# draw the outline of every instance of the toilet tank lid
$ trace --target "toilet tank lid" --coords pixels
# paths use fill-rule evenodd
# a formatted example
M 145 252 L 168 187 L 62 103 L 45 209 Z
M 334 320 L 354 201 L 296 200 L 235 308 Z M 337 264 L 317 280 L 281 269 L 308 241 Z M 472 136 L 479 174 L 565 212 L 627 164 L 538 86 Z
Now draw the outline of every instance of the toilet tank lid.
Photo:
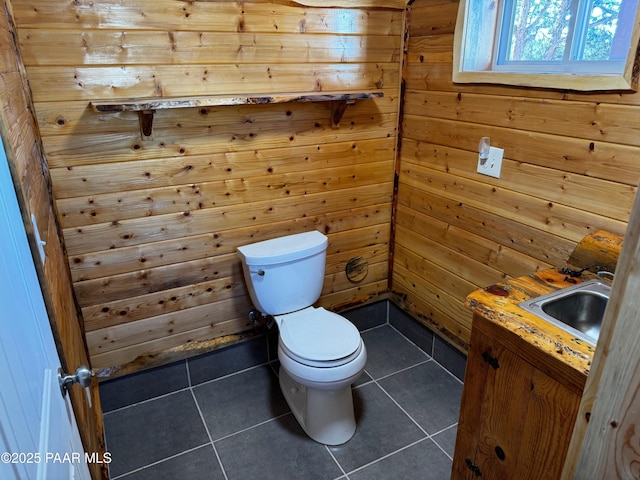
M 247 245 L 238 247 L 238 254 L 247 265 L 269 265 L 288 262 L 313 255 L 327 249 L 328 241 L 327 236 L 315 230 L 313 231 L 280 237 Z

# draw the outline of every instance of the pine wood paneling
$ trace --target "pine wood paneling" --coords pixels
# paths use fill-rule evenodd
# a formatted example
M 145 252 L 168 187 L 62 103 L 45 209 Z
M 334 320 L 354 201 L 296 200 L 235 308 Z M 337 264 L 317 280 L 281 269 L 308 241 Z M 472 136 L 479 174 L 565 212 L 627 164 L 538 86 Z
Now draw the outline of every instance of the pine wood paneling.
M 424 191 L 399 184 L 399 206 L 406 206 L 412 210 L 432 216 L 450 225 L 454 225 L 477 235 L 493 241 L 498 245 L 506 244 L 519 252 L 533 257 L 532 261 L 539 259 L 552 265 L 556 265 L 569 257 L 575 245 L 572 241 L 558 237 L 541 230 L 533 230 L 519 222 L 510 220 L 478 208 L 471 207 L 461 202 L 435 194 L 425 195 Z
M 208 326 L 215 328 L 217 324 L 224 323 L 225 319 L 234 318 L 241 318 L 246 311 L 247 304 L 243 297 L 235 297 L 216 301 L 216 308 L 212 309 L 209 304 L 194 306 L 186 310 L 168 313 L 132 322 L 124 323 L 94 331 L 87 332 L 87 342 L 91 350 L 97 354 L 103 353 L 150 341 L 161 339 L 174 334 L 178 334 L 202 327 Z M 249 329 L 249 322 L 247 318 L 244 330 Z
M 234 255 L 227 254 L 212 267 L 209 260 L 186 262 L 155 269 L 148 267 L 152 273 L 145 279 L 145 285 L 140 285 L 140 281 L 131 281 L 140 291 L 131 291 L 122 299 L 109 300 L 102 295 L 100 283 L 88 281 L 78 283 L 77 290 L 86 304 L 82 309 L 87 332 L 145 318 L 152 313 L 156 315 L 173 312 L 242 295 L 244 286 L 238 279 L 240 274 L 237 270 L 238 266 Z M 332 255 L 333 263 L 327 274 L 339 274 L 344 268 L 344 264 L 354 256 L 360 256 L 370 263 L 385 263 L 388 249 L 387 241 L 389 233 L 389 226 L 374 226 L 339 232 L 332 236 L 331 251 L 340 251 Z M 185 285 L 171 288 L 167 285 L 153 286 L 153 278 L 180 278 Z M 126 283 L 127 275 L 116 277 L 109 277 L 115 282 Z M 209 270 L 214 270 L 215 276 L 220 278 L 209 279 Z M 137 292 L 139 297 L 133 299 Z
M 640 144 L 637 134 L 640 124 L 633 105 L 603 104 L 591 102 L 504 96 L 498 95 L 446 92 L 412 91 L 407 94 L 406 113 L 415 115 L 454 120 L 464 117 L 467 122 L 562 136 L 637 146 Z
M 404 2 L 368 9 L 376 2 L 338 2 L 335 8 L 266 1 L 253 2 L 152 0 L 57 3 L 44 0 L 15 0 L 19 44 L 24 56 L 66 246 L 75 293 L 84 316 L 90 354 L 96 366 L 137 369 L 164 351 L 192 352 L 186 344 L 218 345 L 217 338 L 237 335 L 251 328 L 247 316 L 251 307 L 235 250 L 239 245 L 315 228 L 328 234 L 330 243 L 322 305 L 334 309 L 363 302 L 387 292 L 390 230 L 404 19 Z M 385 97 L 358 101 L 347 108 L 338 126 L 332 124 L 332 102 L 198 107 L 155 111 L 152 136 L 142 138 L 136 112 L 94 113 L 88 103 L 138 97 L 153 98 L 224 94 L 245 95 L 288 93 L 381 90 Z M 358 284 L 350 283 L 344 271 L 347 262 L 358 255 L 370 263 L 367 277 Z
M 408 234 L 412 236 L 417 247 L 411 249 L 419 253 L 428 260 L 442 265 L 448 270 L 462 278 L 472 278 L 478 281 L 480 287 L 487 285 L 485 276 L 495 279 L 496 271 L 506 276 L 522 270 L 524 264 L 533 271 L 550 267 L 547 263 L 538 261 L 509 247 L 496 242 L 484 236 L 478 235 L 449 223 L 439 220 L 431 215 L 424 214 L 401 205 L 398 208 L 396 219 L 399 235 Z M 461 275 L 462 270 L 475 268 L 474 275 Z M 453 249 L 449 248 L 443 249 L 443 245 L 455 245 Z M 455 259 L 458 255 L 460 258 L 451 263 L 449 259 Z M 471 264 L 464 264 L 468 260 L 472 260 Z M 448 264 L 443 265 L 445 259 Z M 482 265 L 481 269 L 476 265 Z
M 362 165 L 321 169 L 311 172 L 287 173 L 216 181 L 140 190 L 130 192 L 125 198 L 119 192 L 85 197 L 77 197 L 59 201 L 58 206 L 64 228 L 97 223 L 111 222 L 133 218 L 217 207 L 223 207 L 278 198 L 291 198 L 299 195 L 326 192 L 335 189 L 348 189 L 355 188 L 364 183 L 386 183 L 393 174 L 392 165 L 387 161 L 370 163 Z
M 439 35 L 452 34 L 454 30 L 457 11 L 457 1 L 453 0 L 424 0 L 412 3 L 411 18 L 409 33 L 411 37 L 418 37 L 430 35 Z
M 376 184 L 349 189 L 342 189 L 327 193 L 302 194 L 299 198 L 280 198 L 272 200 L 242 203 L 237 205 L 151 216 L 86 226 L 69 228 L 64 230 L 69 255 L 74 255 L 159 241 L 208 233 L 213 229 L 226 230 L 245 227 L 256 224 L 276 222 L 313 215 L 319 215 L 325 212 L 329 200 L 334 211 L 344 211 L 354 207 L 370 206 L 391 201 L 392 191 L 392 183 L 380 185 Z
M 480 287 L 514 276 L 525 275 L 540 268 L 565 265 L 573 248 L 586 234 L 601 229 L 624 235 L 640 176 L 640 129 L 638 108 L 640 95 L 626 92 L 583 94 L 574 92 L 478 84 L 452 84 L 453 27 L 459 3 L 445 0 L 416 0 L 411 7 L 405 83 L 399 175 L 397 225 L 392 286 L 410 310 L 462 346 L 468 341 L 471 317 L 461 306 L 462 289 Z M 477 174 L 477 146 L 481 136 L 490 136 L 492 145 L 505 149 L 500 179 Z M 442 286 L 434 280 L 435 270 L 416 264 L 422 256 L 426 265 L 452 258 L 437 275 L 443 278 Z M 453 305 L 444 306 L 440 298 L 447 298 Z
M 221 231 L 157 242 L 96 252 L 70 257 L 71 270 L 74 281 L 81 281 L 100 278 L 139 270 L 143 265 L 145 269 L 176 263 L 178 261 L 186 262 L 235 251 L 236 246 L 250 238 L 276 236 L 281 232 L 291 232 L 297 229 L 317 229 L 321 231 L 335 233 L 363 227 L 385 225 L 391 214 L 390 205 L 374 205 L 369 207 L 355 208 L 347 211 L 293 219 L 254 227 L 238 228 L 228 231 Z
M 393 139 L 383 138 L 348 143 L 320 144 L 315 145 L 310 150 L 309 145 L 257 151 L 245 151 L 195 155 L 182 158 L 161 158 L 123 163 L 93 164 L 69 167 L 53 168 L 51 174 L 56 184 L 56 195 L 60 199 L 85 195 L 97 195 L 125 190 L 129 191 L 165 187 L 175 184 L 189 184 L 197 181 L 206 182 L 220 180 L 233 180 L 268 174 L 281 174 L 287 172 L 302 172 L 313 169 L 380 161 L 388 156 L 390 150 L 394 149 Z M 342 158 L 338 155 L 346 150 L 350 151 L 349 158 Z
M 500 187 L 507 180 L 513 188 L 532 196 L 547 199 L 557 203 L 585 209 L 598 214 L 621 220 L 627 219 L 631 208 L 629 196 L 634 194 L 636 188 L 626 184 L 592 177 L 589 173 L 581 175 L 533 164 L 503 159 L 500 179 L 487 178 L 486 182 Z M 477 153 L 408 139 L 403 145 L 403 157 L 409 163 L 424 165 L 442 172 L 449 173 L 472 180 L 477 180 Z M 607 195 L 611 201 L 602 202 L 601 195 Z M 612 174 L 603 168 L 603 173 Z
M 434 193 L 445 191 L 460 201 L 480 209 L 489 208 L 501 217 L 519 222 L 578 242 L 589 232 L 593 224 L 599 222 L 603 229 L 618 233 L 624 233 L 626 223 L 608 218 L 600 218 L 595 213 L 559 203 L 552 202 L 547 199 L 521 192 L 517 190 L 485 183 L 480 180 L 472 180 L 406 162 L 401 163 L 406 184 Z M 530 181 L 540 181 L 537 177 L 532 175 Z M 579 204 L 579 197 L 575 202 Z M 507 180 L 506 176 L 502 184 Z
M 192 128 L 183 128 L 184 118 L 175 113 L 173 129 L 154 129 L 153 138 L 142 142 L 139 129 L 100 135 L 75 133 L 70 136 L 43 137 L 44 144 L 50 153 L 49 160 L 52 168 L 102 163 L 209 154 L 216 155 L 231 151 L 262 151 L 261 145 L 267 149 L 293 147 L 304 145 L 309 147 L 309 153 L 322 144 L 338 142 L 354 142 L 377 138 L 394 138 L 398 112 L 379 115 L 372 115 L 353 118 L 349 111 L 342 119 L 343 131 L 339 133 L 330 126 L 329 110 L 325 109 L 313 120 L 277 120 L 265 118 L 246 116 L 233 128 L 229 126 L 203 125 Z M 101 157 L 93 161 L 97 143 L 109 150 L 114 158 Z M 293 116 L 293 109 L 282 112 L 285 117 Z M 225 116 L 224 111 L 218 111 L 217 116 Z M 115 115 L 110 121 L 117 123 Z M 344 152 L 351 150 L 345 146 Z
M 165 32 L 176 31 L 270 33 L 364 34 L 398 36 L 404 29 L 402 12 L 385 10 L 359 8 L 356 0 L 352 8 L 302 8 L 298 6 L 263 1 L 242 3 L 226 1 L 203 1 L 187 3 L 180 0 L 167 0 L 152 2 L 141 0 L 122 2 L 118 0 L 87 1 L 79 0 L 71 4 L 62 2 L 30 1 L 15 1 L 14 10 L 16 21 L 21 28 L 36 28 L 69 29 L 82 31 L 95 29 L 122 30 L 157 30 Z
M 166 355 L 168 359 L 175 358 L 171 355 L 181 356 L 181 354 L 188 356 L 196 355 L 210 346 L 225 346 L 224 340 L 231 336 L 238 336 L 236 332 L 246 332 L 250 327 L 247 321 L 247 315 L 243 313 L 240 317 L 230 319 L 217 323 L 175 334 L 166 334 L 154 340 L 149 340 L 141 343 L 102 353 L 94 351 L 92 357 L 95 364 L 104 367 L 103 375 L 117 373 L 121 369 L 112 365 L 123 366 L 130 373 L 146 367 L 149 363 L 153 364 L 154 354 L 140 355 L 140 352 L 160 352 Z M 249 303 L 246 308 L 250 308 Z M 204 344 L 204 348 L 199 346 Z
M 123 65 L 191 64 L 260 63 L 265 57 L 278 64 L 294 64 L 302 62 L 345 63 L 398 62 L 399 52 L 397 38 L 384 35 L 369 35 L 366 41 L 376 43 L 376 49 L 361 48 L 362 37 L 352 35 L 305 35 L 303 40 L 299 33 L 279 33 L 273 32 L 258 34 L 247 33 L 193 32 L 178 31 L 174 32 L 106 31 L 76 31 L 48 29 L 22 29 L 20 33 L 20 43 L 25 61 L 34 65 L 83 65 L 87 66 L 113 62 Z
M 601 218 L 591 212 L 551 202 L 544 198 L 535 197 L 513 190 L 484 184 L 481 180 L 468 180 L 449 173 L 442 173 L 406 162 L 401 167 L 407 184 L 422 189 L 427 193 L 431 192 L 435 193 L 444 192 L 444 196 L 455 199 L 479 209 L 488 209 L 500 216 L 572 240 L 576 243 L 590 231 L 591 225 L 598 222 L 603 229 L 619 233 L 624 232 L 625 223 L 608 218 Z
M 73 67 L 59 66 L 55 68 L 34 66 L 29 69 L 29 76 L 33 84 L 34 102 L 55 101 L 65 96 L 69 101 L 113 98 L 180 97 L 184 96 L 205 95 L 213 91 L 217 94 L 255 93 L 260 94 L 287 92 L 370 90 L 396 84 L 398 80 L 398 66 L 392 63 L 356 64 L 328 64 L 316 63 L 311 65 L 306 63 L 284 64 L 273 63 L 260 65 L 248 64 L 171 65 L 137 66 Z
M 490 126 L 477 123 L 464 123 L 466 135 L 460 129 L 460 122 L 435 118 L 406 115 L 403 128 L 415 130 L 410 137 L 425 142 L 457 148 L 476 153 L 478 145 L 474 137 L 490 136 L 495 146 L 500 144 L 506 151 L 504 158 L 513 161 L 552 168 L 557 170 L 600 178 L 630 185 L 636 180 L 640 179 L 634 159 L 638 147 L 608 143 L 597 143 L 586 140 Z

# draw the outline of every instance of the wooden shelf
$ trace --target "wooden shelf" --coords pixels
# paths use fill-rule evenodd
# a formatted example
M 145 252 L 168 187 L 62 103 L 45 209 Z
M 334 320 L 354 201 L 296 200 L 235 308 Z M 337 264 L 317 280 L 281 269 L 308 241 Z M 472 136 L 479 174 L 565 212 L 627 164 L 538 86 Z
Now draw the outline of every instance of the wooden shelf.
M 363 91 L 357 92 L 345 91 L 343 92 L 316 92 L 238 95 L 217 95 L 205 96 L 153 98 L 136 98 L 89 102 L 92 109 L 97 112 L 114 112 L 133 111 L 138 112 L 142 136 L 151 137 L 153 122 L 153 118 L 155 110 L 182 108 L 221 106 L 311 102 L 332 102 L 332 108 L 331 115 L 332 127 L 337 128 L 348 105 L 352 105 L 358 100 L 384 97 L 383 91 Z

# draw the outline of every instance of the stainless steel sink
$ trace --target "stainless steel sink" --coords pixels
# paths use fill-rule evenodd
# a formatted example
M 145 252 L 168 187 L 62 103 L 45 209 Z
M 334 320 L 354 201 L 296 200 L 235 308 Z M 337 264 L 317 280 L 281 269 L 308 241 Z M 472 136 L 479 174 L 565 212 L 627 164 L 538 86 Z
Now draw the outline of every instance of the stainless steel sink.
M 610 294 L 611 287 L 599 280 L 591 280 L 525 301 L 519 304 L 520 307 L 561 328 L 575 336 L 595 346 L 597 342 L 604 313 Z

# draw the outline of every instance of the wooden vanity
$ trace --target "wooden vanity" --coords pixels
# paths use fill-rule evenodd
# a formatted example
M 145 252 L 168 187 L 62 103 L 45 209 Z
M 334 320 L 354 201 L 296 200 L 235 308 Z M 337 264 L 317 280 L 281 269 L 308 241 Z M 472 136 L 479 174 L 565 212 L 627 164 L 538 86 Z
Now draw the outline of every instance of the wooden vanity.
M 583 239 L 576 247 L 568 260 L 570 267 L 544 270 L 474 291 L 466 298 L 466 304 L 474 313 L 451 479 L 457 480 L 481 478 L 485 480 L 556 480 L 560 478 L 579 409 L 582 395 L 596 348 L 517 306 L 521 302 L 598 277 L 592 271 L 614 272 L 623 243 L 623 237 L 604 231 L 596 231 Z
M 553 269 L 514 279 L 473 292 L 467 298 L 466 304 L 474 313 L 471 337 L 453 465 L 452 479 L 556 479 L 560 478 L 586 379 L 595 348 L 518 307 L 520 302 L 596 277 L 587 272 L 576 278 Z

